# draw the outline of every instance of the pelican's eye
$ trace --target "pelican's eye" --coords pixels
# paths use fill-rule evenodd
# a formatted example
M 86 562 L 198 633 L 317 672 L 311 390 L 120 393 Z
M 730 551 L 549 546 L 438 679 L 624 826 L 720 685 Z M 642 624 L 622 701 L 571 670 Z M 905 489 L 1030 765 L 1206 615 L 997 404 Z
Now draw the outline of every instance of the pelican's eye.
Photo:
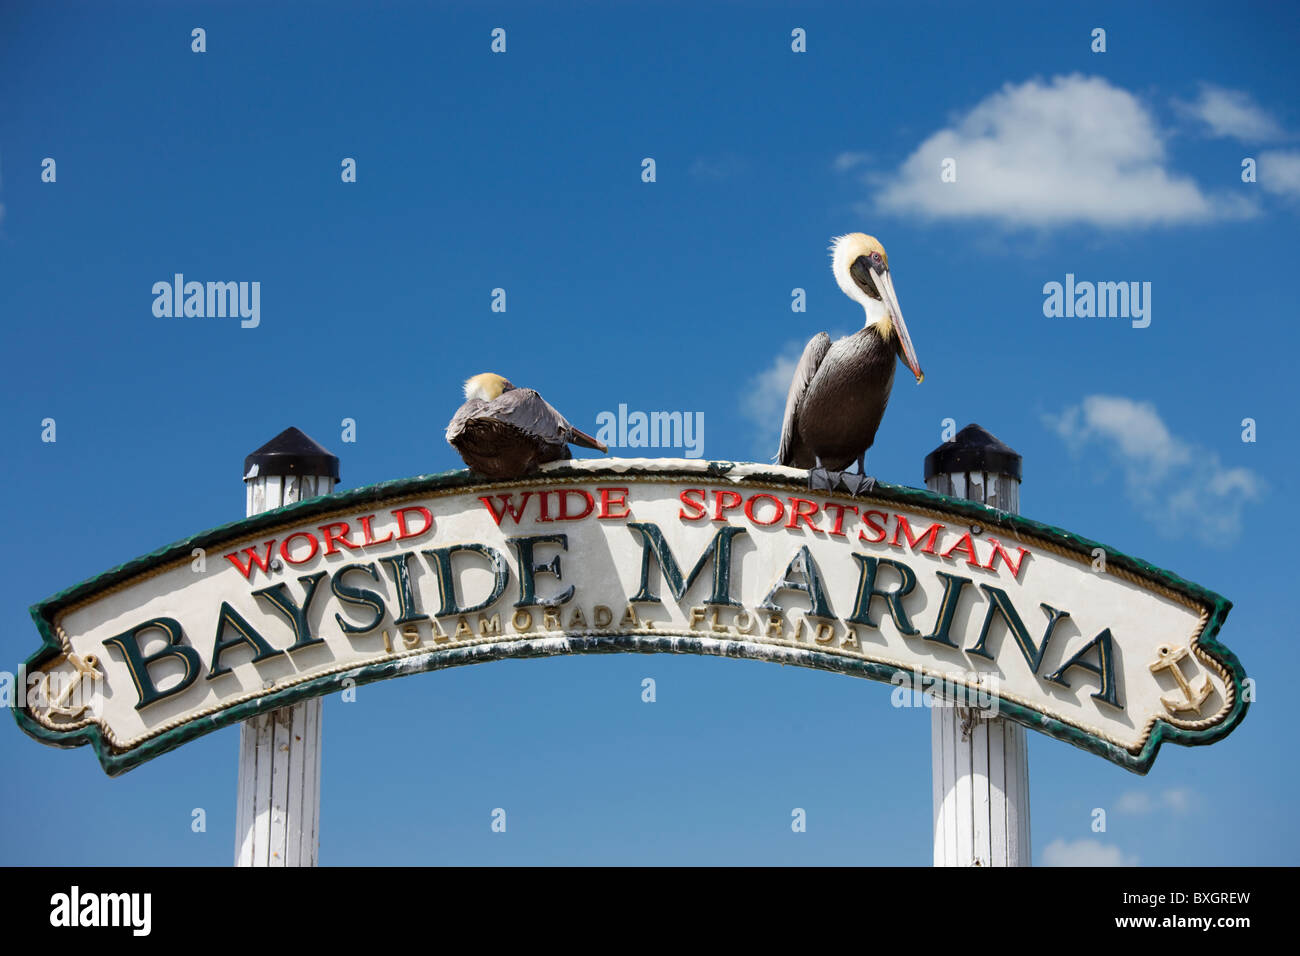
M 871 255 L 871 260 L 874 265 L 880 265 L 882 261 L 882 255 L 878 252 L 873 252 Z

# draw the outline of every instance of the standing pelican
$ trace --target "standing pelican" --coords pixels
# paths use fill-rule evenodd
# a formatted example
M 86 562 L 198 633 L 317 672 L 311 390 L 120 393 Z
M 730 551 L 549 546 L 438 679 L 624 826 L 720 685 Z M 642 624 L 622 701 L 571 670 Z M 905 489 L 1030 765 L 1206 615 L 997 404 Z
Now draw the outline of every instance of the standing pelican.
M 483 372 L 468 379 L 464 386 L 465 402 L 456 412 L 446 429 L 446 438 L 472 470 L 490 478 L 516 478 L 533 471 L 539 464 L 571 458 L 569 442 L 607 453 L 607 447 L 596 439 L 575 428 L 534 390 L 516 387 L 501 375 Z
M 865 454 L 873 443 L 891 392 L 896 354 L 914 374 L 918 385 L 924 377 L 905 325 L 891 279 L 887 255 L 877 239 L 859 232 L 833 239 L 833 273 L 842 291 L 864 308 L 866 319 L 863 329 L 833 343 L 824 331 L 809 341 L 796 368 L 787 398 L 778 459 L 780 464 L 810 469 L 809 487 L 834 488 L 828 471 L 835 472 L 852 495 L 871 490 L 876 481 L 865 474 Z M 842 473 L 855 459 L 859 465 L 856 477 Z

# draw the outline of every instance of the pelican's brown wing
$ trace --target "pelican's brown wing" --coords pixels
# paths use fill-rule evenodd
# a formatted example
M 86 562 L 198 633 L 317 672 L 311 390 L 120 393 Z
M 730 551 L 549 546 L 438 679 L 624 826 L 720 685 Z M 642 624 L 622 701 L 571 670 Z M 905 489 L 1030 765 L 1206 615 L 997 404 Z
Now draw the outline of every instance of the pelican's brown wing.
M 804 445 L 797 428 L 797 413 L 806 391 L 831 346 L 831 341 L 827 332 L 821 332 L 808 342 L 793 375 L 787 399 L 777 460 L 779 464 L 796 467 L 811 468 L 815 463 L 815 457 Z
M 526 388 L 515 388 L 505 392 L 487 405 L 490 415 L 500 422 L 516 429 L 535 440 L 549 445 L 566 444 L 571 440 L 573 429 L 566 419 L 535 390 Z
M 605 451 L 605 446 L 574 427 L 535 391 L 530 389 L 510 389 L 489 403 L 474 398 L 462 405 L 448 425 L 446 437 L 472 469 L 490 477 L 516 477 L 530 472 L 536 465 L 571 458 L 567 444 L 574 443 Z
M 488 404 L 478 399 L 469 399 L 454 414 L 446 429 L 446 440 L 454 446 L 459 438 L 464 434 L 467 427 L 472 420 L 476 418 Z
M 558 438 L 563 419 L 545 404 L 534 391 L 535 402 L 503 401 L 516 393 L 512 390 L 490 402 L 474 399 L 467 400 L 458 410 L 447 427 L 446 438 L 472 470 L 491 478 L 514 478 L 530 473 L 538 464 L 569 457 L 567 445 Z M 538 403 L 546 408 L 538 410 Z

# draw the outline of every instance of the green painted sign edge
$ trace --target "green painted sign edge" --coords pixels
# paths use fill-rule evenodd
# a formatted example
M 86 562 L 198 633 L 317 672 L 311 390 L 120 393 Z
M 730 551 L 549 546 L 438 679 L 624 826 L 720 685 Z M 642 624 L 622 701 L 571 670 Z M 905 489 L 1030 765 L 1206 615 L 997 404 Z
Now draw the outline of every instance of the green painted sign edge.
M 869 497 L 905 506 L 929 507 L 972 519 L 984 527 L 1029 533 L 1091 559 L 1094 549 L 1102 548 L 1109 563 L 1206 606 L 1208 617 L 1197 644 L 1227 670 L 1234 690 L 1232 709 L 1224 720 L 1210 728 L 1189 731 L 1158 720 L 1137 754 L 1014 702 L 998 700 L 999 712 L 1018 723 L 1098 755 L 1137 774 L 1147 774 L 1164 741 L 1193 747 L 1217 742 L 1237 727 L 1249 707 L 1244 694 L 1245 671 L 1237 656 L 1217 639 L 1232 603 L 1228 599 L 1168 571 L 1074 533 L 973 502 L 907 486 L 878 483 Z M 342 688 L 345 679 L 361 685 L 404 673 L 416 673 L 500 659 L 553 656 L 536 638 L 507 643 L 430 651 L 420 667 L 412 667 L 410 657 L 328 675 L 269 694 L 169 730 L 128 751 L 112 753 L 96 724 L 70 731 L 53 731 L 34 720 L 26 710 L 26 688 L 14 688 L 23 698 L 22 706 L 13 707 L 16 721 L 25 733 L 51 746 L 71 749 L 89 743 L 107 775 L 116 776 L 204 734 L 268 711 Z M 314 515 L 398 497 L 498 484 L 463 469 L 388 481 L 320 496 L 201 532 L 132 560 L 54 594 L 29 608 L 43 643 L 22 665 L 30 671 L 62 652 L 52 622 L 61 609 L 131 577 L 202 549 L 244 538 L 264 528 L 302 521 Z M 654 478 L 702 481 L 713 477 L 742 485 L 778 486 L 806 492 L 806 485 L 776 472 L 730 476 L 737 463 L 708 462 L 704 471 L 649 467 L 555 467 L 531 477 L 537 480 Z M 664 633 L 658 636 L 638 634 L 568 634 L 569 653 L 632 652 L 713 654 L 712 644 L 696 635 Z M 888 682 L 901 668 L 808 649 L 789 663 Z M 736 658 L 770 660 L 782 658 L 785 648 L 733 641 Z

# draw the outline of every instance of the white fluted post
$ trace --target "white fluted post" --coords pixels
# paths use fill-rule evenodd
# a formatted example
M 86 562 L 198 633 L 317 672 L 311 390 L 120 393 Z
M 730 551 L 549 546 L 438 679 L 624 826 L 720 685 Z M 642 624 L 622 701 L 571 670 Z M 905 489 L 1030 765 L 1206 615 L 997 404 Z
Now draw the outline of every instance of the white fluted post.
M 932 709 L 932 757 L 934 837 L 934 866 L 1031 866 L 1030 801 L 1026 731 L 1022 726 L 1000 717 L 990 718 L 965 707 L 937 706 Z M 985 504 L 1007 512 L 1018 513 L 1022 457 L 974 423 L 935 450 L 925 459 L 925 479 L 928 490 Z
M 316 866 L 318 857 L 319 833 L 322 699 L 315 698 L 253 717 L 241 725 L 235 862 L 237 866 Z M 250 516 L 332 491 L 339 476 L 338 459 L 299 430 L 291 426 L 245 459 L 246 514 Z

